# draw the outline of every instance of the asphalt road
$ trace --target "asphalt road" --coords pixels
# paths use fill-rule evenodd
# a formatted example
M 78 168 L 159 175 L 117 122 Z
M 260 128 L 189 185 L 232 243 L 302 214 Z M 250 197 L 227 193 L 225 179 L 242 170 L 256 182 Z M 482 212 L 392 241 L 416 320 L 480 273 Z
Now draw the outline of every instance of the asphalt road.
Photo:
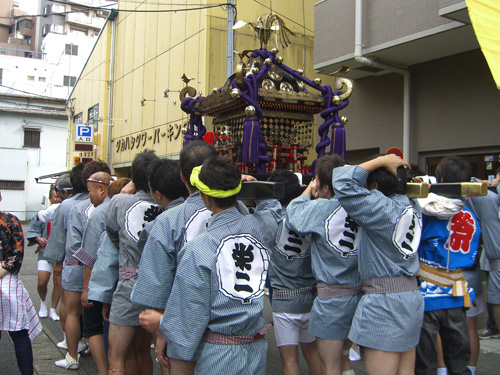
M 59 322 L 55 322 L 48 318 L 41 319 L 44 331 L 32 342 L 34 358 L 35 373 L 40 375 L 79 374 L 97 375 L 97 370 L 90 355 L 82 356 L 80 360 L 80 369 L 72 372 L 56 367 L 54 361 L 62 359 L 67 352 L 59 349 L 54 345 L 63 338 Z M 500 364 L 500 339 L 481 340 L 481 350 L 476 375 L 487 375 L 498 374 L 498 368 Z M 36 268 L 37 258 L 34 247 L 26 247 L 25 256 L 21 272 L 21 278 L 32 299 L 37 311 L 39 307 L 39 299 L 36 288 L 37 282 L 37 272 Z M 0 342 L 0 375 L 20 375 L 16 362 L 13 345 L 7 332 L 3 332 Z M 268 352 L 267 375 L 277 375 L 282 373 L 282 369 L 273 329 L 271 329 L 267 337 L 269 347 Z M 366 375 L 363 360 L 352 363 L 356 375 Z M 266 297 L 266 307 L 265 312 L 267 322 L 272 320 L 271 310 Z M 300 361 L 301 374 L 308 374 L 307 365 L 301 356 Z M 478 330 L 483 330 L 485 323 L 484 314 L 478 320 Z M 153 374 L 158 375 L 162 372 L 156 364 Z M 52 279 L 51 282 L 47 299 L 50 298 Z M 25 230 L 27 225 L 22 225 Z

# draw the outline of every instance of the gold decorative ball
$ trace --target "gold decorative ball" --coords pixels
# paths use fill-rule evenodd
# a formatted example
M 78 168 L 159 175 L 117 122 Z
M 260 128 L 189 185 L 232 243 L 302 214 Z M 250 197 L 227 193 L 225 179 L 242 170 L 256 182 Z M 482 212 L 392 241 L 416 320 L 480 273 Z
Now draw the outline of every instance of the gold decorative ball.
M 233 89 L 232 89 L 231 93 L 231 97 L 235 99 L 240 98 L 241 94 L 241 91 L 239 89 L 235 88 Z
M 245 114 L 248 116 L 253 116 L 255 113 L 255 107 L 251 106 L 247 106 L 245 109 Z
M 255 67 L 254 66 L 251 70 L 252 74 L 258 74 L 259 72 L 259 68 Z
M 314 81 L 315 84 L 320 85 L 322 82 L 321 78 L 315 78 Z
M 281 64 L 283 60 L 283 57 L 281 56 L 280 56 L 276 57 L 276 59 L 277 63 Z
M 218 91 L 218 87 L 217 89 L 216 87 L 212 89 L 213 94 L 214 93 L 217 93 Z
M 264 61 L 266 65 L 270 66 L 272 63 L 272 59 L 268 58 L 266 59 L 264 60 L 266 61 Z
M 297 73 L 300 73 L 298 74 L 303 75 L 304 74 L 304 70 L 302 69 L 297 69 Z
M 272 48 L 271 51 L 272 54 L 275 55 L 280 51 L 276 48 Z
M 348 123 L 348 118 L 345 116 L 341 116 L 340 119 L 344 124 L 344 125 Z
M 342 101 L 338 95 L 335 95 L 332 99 L 333 103 L 337 105 L 341 104 L 342 102 Z
M 188 129 L 186 127 L 182 127 L 184 128 L 181 128 L 181 132 L 182 134 L 186 134 L 188 131 Z

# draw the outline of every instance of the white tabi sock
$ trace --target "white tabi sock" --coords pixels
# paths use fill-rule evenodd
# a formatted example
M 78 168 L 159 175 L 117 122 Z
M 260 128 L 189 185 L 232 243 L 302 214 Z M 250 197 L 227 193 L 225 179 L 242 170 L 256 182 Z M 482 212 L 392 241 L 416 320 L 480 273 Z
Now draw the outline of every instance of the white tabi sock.
M 447 368 L 437 368 L 437 375 L 447 375 L 448 373 Z
M 468 367 L 470 370 L 472 375 L 475 375 L 476 373 L 476 366 L 468 366 Z

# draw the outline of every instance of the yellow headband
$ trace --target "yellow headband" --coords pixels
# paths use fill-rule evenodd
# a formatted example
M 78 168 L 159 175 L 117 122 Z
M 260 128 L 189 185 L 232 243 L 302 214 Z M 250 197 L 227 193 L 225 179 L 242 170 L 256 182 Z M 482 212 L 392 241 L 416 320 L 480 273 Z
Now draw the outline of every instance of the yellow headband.
M 199 179 L 199 175 L 203 166 L 199 166 L 194 168 L 193 169 L 190 178 L 190 183 L 197 188 L 201 192 L 205 194 L 214 198 L 225 198 L 233 196 L 240 192 L 241 188 L 241 181 L 238 186 L 230 190 L 223 190 L 211 189 Z

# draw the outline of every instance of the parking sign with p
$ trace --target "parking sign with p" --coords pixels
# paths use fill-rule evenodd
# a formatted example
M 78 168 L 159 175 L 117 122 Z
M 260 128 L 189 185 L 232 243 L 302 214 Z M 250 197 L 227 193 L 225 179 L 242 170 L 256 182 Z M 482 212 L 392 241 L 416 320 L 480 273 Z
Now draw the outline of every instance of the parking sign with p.
M 93 130 L 92 126 L 89 126 L 77 124 L 76 127 L 75 136 L 75 140 L 76 142 L 85 143 L 93 143 Z

